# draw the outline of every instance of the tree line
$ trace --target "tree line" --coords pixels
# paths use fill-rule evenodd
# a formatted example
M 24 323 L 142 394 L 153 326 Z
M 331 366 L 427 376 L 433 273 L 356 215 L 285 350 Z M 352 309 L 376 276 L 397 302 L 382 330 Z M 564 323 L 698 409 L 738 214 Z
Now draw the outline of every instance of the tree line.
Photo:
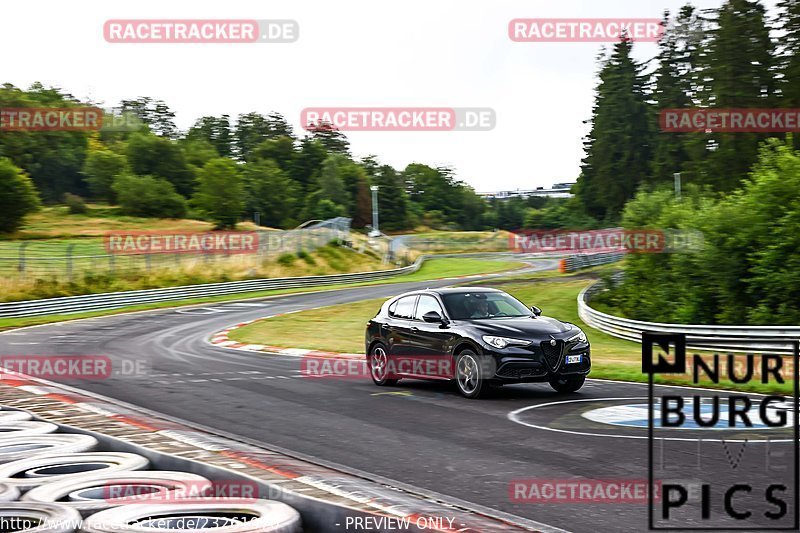
M 800 0 L 781 0 L 771 17 L 760 1 L 728 0 L 718 9 L 701 12 L 687 4 L 674 17 L 666 12 L 658 56 L 644 63 L 631 59 L 632 42 L 623 39 L 600 59 L 599 80 L 581 174 L 575 192 L 588 214 L 609 224 L 619 224 L 626 228 L 683 229 L 699 230 L 705 239 L 702 249 L 695 253 L 635 254 L 627 257 L 625 278 L 599 297 L 615 311 L 635 319 L 663 322 L 711 324 L 796 325 L 800 320 L 800 298 L 798 294 L 800 215 L 800 135 L 789 133 L 682 133 L 658 131 L 658 111 L 671 108 L 800 108 Z M 674 172 L 680 172 L 684 191 L 679 199 L 672 186 Z
M 728 0 L 718 9 L 701 11 L 687 3 L 675 16 L 666 11 L 663 18 L 664 33 L 656 57 L 640 63 L 631 56 L 634 43 L 624 38 L 601 56 L 595 100 L 576 192 L 587 214 L 608 224 L 619 222 L 625 205 L 640 188 L 651 188 L 673 182 L 674 173 L 680 172 L 682 181 L 720 193 L 728 193 L 740 187 L 757 161 L 760 145 L 768 138 L 786 138 L 783 133 L 684 133 L 659 131 L 658 118 L 660 110 L 679 108 L 800 108 L 800 0 L 781 0 L 772 18 L 761 2 L 752 0 Z M 794 137 L 794 147 L 800 147 L 800 140 Z
M 142 127 L 134 131 L 69 132 L 65 131 L 5 131 L 0 134 L 0 182 L 9 184 L 0 198 L 3 220 L 0 231 L 11 232 L 19 227 L 23 215 L 43 203 L 65 202 L 78 211 L 84 198 L 119 205 L 123 214 L 147 217 L 194 217 L 213 221 L 218 228 L 232 228 L 239 220 L 258 218 L 261 225 L 289 229 L 307 220 L 347 216 L 357 229 L 371 224 L 371 186 L 377 185 L 381 230 L 402 231 L 422 225 L 439 229 L 475 230 L 493 228 L 518 229 L 536 217 L 554 225 L 570 211 L 557 203 L 538 199 L 486 202 L 472 188 L 455 177 L 453 169 L 413 163 L 400 170 L 380 162 L 375 155 L 356 159 L 350 153 L 349 141 L 343 133 L 321 124 L 298 136 L 282 114 L 250 112 L 233 119 L 226 115 L 201 117 L 184 133 L 175 126 L 175 115 L 163 101 L 142 97 L 121 102 L 115 113 L 137 118 Z M 0 107 L 61 107 L 87 105 L 64 91 L 37 83 L 25 91 L 7 83 L 0 88 Z

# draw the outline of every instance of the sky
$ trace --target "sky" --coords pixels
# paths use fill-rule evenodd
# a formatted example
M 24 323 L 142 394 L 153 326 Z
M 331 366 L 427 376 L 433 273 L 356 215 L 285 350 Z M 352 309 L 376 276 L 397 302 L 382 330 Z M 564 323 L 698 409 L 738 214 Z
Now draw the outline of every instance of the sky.
M 111 108 L 124 99 L 146 96 L 165 101 L 176 114 L 178 128 L 187 129 L 199 116 L 278 111 L 300 132 L 301 110 L 310 107 L 488 107 L 495 110 L 497 123 L 491 131 L 347 132 L 354 157 L 376 154 L 380 161 L 400 169 L 413 162 L 453 167 L 457 177 L 480 191 L 528 189 L 577 179 L 597 81 L 597 56 L 605 45 L 597 43 L 519 43 L 508 39 L 508 21 L 518 18 L 660 18 L 666 8 L 675 13 L 686 0 L 489 0 L 378 0 L 226 1 L 191 0 L 60 1 L 27 0 L 23 2 L 4 2 L 0 49 L 2 72 L 1 80 L 25 89 L 35 80 Z M 109 19 L 292 19 L 299 23 L 299 40 L 290 44 L 125 44 L 105 42 L 102 25 Z M 657 53 L 656 44 L 636 43 L 634 56 L 643 61 Z M 695 0 L 692 4 L 702 9 L 719 7 L 723 0 Z

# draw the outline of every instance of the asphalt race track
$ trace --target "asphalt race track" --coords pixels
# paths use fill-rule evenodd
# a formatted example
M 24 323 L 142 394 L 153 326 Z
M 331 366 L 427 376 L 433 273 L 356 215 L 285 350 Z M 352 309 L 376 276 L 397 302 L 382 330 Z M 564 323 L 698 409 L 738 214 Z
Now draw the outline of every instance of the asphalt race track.
M 558 396 L 546 384 L 506 386 L 485 400 L 467 401 L 445 384 L 405 380 L 393 388 L 380 388 L 363 379 L 314 379 L 301 376 L 299 358 L 217 348 L 208 342 L 209 335 L 231 325 L 263 316 L 373 298 L 388 297 L 406 290 L 452 284 L 453 280 L 394 284 L 347 289 L 114 316 L 28 328 L 0 334 L 0 353 L 7 355 L 107 355 L 122 369 L 123 361 L 145 361 L 147 376 L 117 376 L 101 381 L 64 381 L 69 385 L 313 457 L 573 531 L 640 531 L 646 529 L 646 505 L 639 503 L 517 503 L 510 497 L 510 482 L 521 479 L 559 480 L 564 479 L 647 480 L 647 429 L 636 412 L 646 402 L 647 386 L 592 380 L 577 394 Z M 731 478 L 756 475 L 729 468 L 713 443 L 699 452 L 687 443 L 680 455 L 688 460 L 703 459 L 702 470 Z M 747 434 L 749 440 L 770 437 L 769 429 Z M 746 453 L 759 453 L 760 442 L 748 443 Z M 681 439 L 684 430 L 674 429 L 664 436 Z M 724 432 L 723 438 L 738 439 L 743 432 Z M 629 405 L 621 412 L 603 408 Z M 674 389 L 679 394 L 690 394 L 687 389 Z M 730 449 L 741 453 L 735 442 Z M 551 261 L 539 266 L 552 267 Z

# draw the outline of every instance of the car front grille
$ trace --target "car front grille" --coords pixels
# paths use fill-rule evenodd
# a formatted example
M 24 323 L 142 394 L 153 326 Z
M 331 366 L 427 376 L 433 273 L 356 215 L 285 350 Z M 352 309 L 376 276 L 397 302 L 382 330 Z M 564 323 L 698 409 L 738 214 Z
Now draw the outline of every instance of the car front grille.
M 564 340 L 555 340 L 555 345 L 551 344 L 553 340 L 550 340 L 541 342 L 541 348 L 546 362 L 551 371 L 557 371 L 563 359 L 564 349 Z

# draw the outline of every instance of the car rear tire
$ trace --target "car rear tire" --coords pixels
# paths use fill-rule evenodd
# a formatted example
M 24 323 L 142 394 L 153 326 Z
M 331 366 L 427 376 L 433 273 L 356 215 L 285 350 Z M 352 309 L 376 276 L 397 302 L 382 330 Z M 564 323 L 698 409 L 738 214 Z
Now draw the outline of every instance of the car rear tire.
M 392 378 L 388 371 L 389 365 L 388 351 L 383 343 L 376 343 L 371 349 L 367 359 L 367 364 L 370 375 L 374 383 L 379 386 L 391 386 L 396 384 L 400 379 Z
M 570 393 L 578 391 L 584 384 L 586 377 L 582 375 L 577 376 L 554 377 L 550 379 L 549 383 L 554 390 L 559 393 Z
M 465 397 L 471 399 L 478 398 L 485 394 L 489 386 L 488 381 L 484 379 L 479 357 L 475 352 L 469 349 L 464 349 L 456 356 L 455 365 L 455 378 L 456 386 L 460 394 Z

